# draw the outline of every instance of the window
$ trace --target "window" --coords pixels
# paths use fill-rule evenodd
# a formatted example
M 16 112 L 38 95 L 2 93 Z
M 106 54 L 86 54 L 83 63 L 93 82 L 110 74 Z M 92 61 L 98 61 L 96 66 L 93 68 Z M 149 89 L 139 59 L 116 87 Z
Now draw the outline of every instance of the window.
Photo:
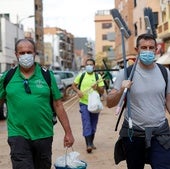
M 142 29 L 142 18 L 140 17 L 139 19 L 140 29 Z
M 138 6 L 137 5 L 137 0 L 134 0 L 134 7 Z
M 158 17 L 159 13 L 157 12 L 153 12 L 153 16 L 155 28 L 157 28 L 158 24 L 159 24 L 158 21 Z
M 137 28 L 137 24 L 135 23 L 134 25 L 135 35 L 136 37 L 138 32 Z
M 112 27 L 112 23 L 103 23 L 102 25 L 102 29 L 108 29 Z
M 105 34 L 102 35 L 102 40 L 107 40 L 107 35 Z

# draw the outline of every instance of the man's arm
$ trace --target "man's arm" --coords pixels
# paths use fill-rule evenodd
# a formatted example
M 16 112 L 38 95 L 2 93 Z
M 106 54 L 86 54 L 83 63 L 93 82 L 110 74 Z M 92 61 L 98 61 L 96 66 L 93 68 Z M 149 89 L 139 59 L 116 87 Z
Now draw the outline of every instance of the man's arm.
M 71 147 L 73 145 L 74 141 L 74 139 L 71 129 L 68 117 L 63 105 L 63 104 L 61 100 L 54 100 L 53 103 L 54 109 L 56 113 L 57 111 L 57 116 L 65 132 L 64 143 L 64 147 Z
M 104 92 L 104 87 L 103 86 L 99 86 L 96 84 L 91 87 L 98 92 L 98 93 L 102 95 Z
M 122 83 L 120 90 L 112 89 L 110 93 L 108 94 L 106 99 L 107 107 L 111 108 L 117 105 L 118 104 L 123 93 L 125 88 L 130 88 L 133 83 L 132 81 L 128 80 L 123 80 Z
M 78 84 L 77 84 L 74 82 L 73 81 L 72 87 L 74 91 L 78 94 L 79 98 L 83 97 L 83 92 L 78 89 Z

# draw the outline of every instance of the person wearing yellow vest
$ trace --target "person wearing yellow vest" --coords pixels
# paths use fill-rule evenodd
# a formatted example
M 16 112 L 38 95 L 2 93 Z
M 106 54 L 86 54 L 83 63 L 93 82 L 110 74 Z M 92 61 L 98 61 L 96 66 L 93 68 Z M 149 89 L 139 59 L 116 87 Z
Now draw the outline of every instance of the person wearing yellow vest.
M 95 66 L 95 61 L 92 59 L 87 59 L 85 67 L 86 72 L 84 77 L 81 83 L 81 86 L 79 86 L 80 81 L 82 73 L 78 74 L 74 81 L 74 82 L 72 85 L 73 89 L 76 91 L 78 96 L 79 96 L 80 100 L 79 99 L 80 105 L 80 110 L 82 123 L 83 131 L 83 135 L 85 138 L 87 149 L 86 149 L 88 153 L 91 153 L 93 149 L 97 149 L 96 148 L 93 143 L 97 127 L 98 120 L 99 116 L 99 113 L 92 113 L 89 111 L 88 110 L 88 92 L 87 92 L 90 88 L 97 91 L 100 95 L 103 94 L 104 90 L 104 83 L 100 74 L 98 74 L 98 83 L 96 83 L 96 79 L 94 70 Z

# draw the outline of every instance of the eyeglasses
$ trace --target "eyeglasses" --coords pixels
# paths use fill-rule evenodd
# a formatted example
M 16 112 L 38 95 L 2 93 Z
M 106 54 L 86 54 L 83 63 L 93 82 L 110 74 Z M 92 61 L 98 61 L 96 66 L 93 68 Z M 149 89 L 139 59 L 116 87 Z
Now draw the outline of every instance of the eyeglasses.
M 26 78 L 24 81 L 24 88 L 26 93 L 31 94 L 31 90 L 29 86 L 28 81 Z

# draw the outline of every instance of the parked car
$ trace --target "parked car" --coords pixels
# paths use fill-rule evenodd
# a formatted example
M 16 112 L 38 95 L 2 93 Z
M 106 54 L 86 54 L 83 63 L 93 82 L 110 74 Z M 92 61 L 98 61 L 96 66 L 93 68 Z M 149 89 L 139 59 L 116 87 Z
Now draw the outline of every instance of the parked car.
M 73 96 L 75 93 L 71 86 L 72 86 L 72 84 L 74 80 L 76 75 L 75 72 L 71 71 L 54 70 L 53 73 L 54 71 L 54 75 L 59 75 L 63 84 L 65 89 L 64 92 L 64 96 Z
M 61 79 L 60 75 L 56 74 L 54 74 L 54 76 L 56 80 L 57 85 L 63 97 L 64 94 L 65 88 L 65 86 Z

